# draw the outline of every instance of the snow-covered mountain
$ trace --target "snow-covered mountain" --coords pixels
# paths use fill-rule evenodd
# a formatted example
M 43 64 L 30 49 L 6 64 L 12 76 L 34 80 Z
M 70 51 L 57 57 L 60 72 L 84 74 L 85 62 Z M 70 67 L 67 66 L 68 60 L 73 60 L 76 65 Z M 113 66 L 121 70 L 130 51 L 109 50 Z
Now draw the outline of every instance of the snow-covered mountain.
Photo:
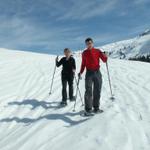
M 0 49 L 0 150 L 78 150 L 149 150 L 150 148 L 150 77 L 150 64 L 148 63 L 137 62 L 115 59 L 109 59 L 109 65 L 113 92 L 115 96 L 115 100 L 113 103 L 110 99 L 110 93 L 105 64 L 101 64 L 101 70 L 103 77 L 103 83 L 101 103 L 101 107 L 105 112 L 90 118 L 80 117 L 79 112 L 84 109 L 81 105 L 80 98 L 77 98 L 77 105 L 76 112 L 72 112 L 74 103 L 70 101 L 68 106 L 64 108 L 59 108 L 59 103 L 61 100 L 61 82 L 60 78 L 61 68 L 57 69 L 55 74 L 53 91 L 51 96 L 48 95 L 49 91 L 55 63 L 55 56 L 51 55 L 44 55 L 25 52 L 13 51 L 4 49 Z M 79 71 L 81 60 L 81 55 L 74 55 L 77 63 L 77 72 Z M 83 78 L 80 82 L 80 86 L 82 97 L 84 94 L 84 74 Z
M 105 45 L 101 47 L 102 49 L 109 52 L 111 57 L 113 58 L 117 58 L 126 59 L 142 56 L 145 56 L 150 55 L 150 30 L 147 30 L 138 36 L 132 39 L 116 42 L 111 44 Z

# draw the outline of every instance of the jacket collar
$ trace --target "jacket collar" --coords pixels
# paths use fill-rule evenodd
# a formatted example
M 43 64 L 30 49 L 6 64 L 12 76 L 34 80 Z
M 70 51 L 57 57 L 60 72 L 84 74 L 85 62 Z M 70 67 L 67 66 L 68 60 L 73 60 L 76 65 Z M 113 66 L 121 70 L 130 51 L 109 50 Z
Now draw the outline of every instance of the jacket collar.
M 90 51 L 91 51 L 95 50 L 94 46 L 92 49 L 86 49 Z

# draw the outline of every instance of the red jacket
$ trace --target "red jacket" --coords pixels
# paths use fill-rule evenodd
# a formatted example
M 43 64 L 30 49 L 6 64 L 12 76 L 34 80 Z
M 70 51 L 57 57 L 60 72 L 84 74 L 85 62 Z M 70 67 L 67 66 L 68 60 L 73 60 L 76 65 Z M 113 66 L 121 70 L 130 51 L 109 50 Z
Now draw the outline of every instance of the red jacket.
M 86 49 L 82 54 L 82 61 L 80 73 L 82 74 L 84 72 L 85 66 L 86 68 L 86 69 L 94 71 L 98 70 L 100 67 L 100 57 L 104 63 L 105 62 L 107 61 L 107 57 L 103 52 L 102 54 L 101 50 L 94 48 L 90 49 L 92 50 Z

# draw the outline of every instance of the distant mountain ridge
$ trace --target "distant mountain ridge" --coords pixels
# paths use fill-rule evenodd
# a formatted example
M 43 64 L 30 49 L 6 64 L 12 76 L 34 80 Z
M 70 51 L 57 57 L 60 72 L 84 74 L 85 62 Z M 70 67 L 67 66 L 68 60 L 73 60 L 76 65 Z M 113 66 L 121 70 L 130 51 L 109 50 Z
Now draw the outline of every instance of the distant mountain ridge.
M 136 37 L 131 39 L 117 42 L 105 45 L 101 47 L 104 51 L 108 51 L 110 55 L 112 58 L 127 59 L 136 58 L 144 56 L 146 57 L 150 55 L 150 29 L 145 30 L 143 33 L 142 33 Z

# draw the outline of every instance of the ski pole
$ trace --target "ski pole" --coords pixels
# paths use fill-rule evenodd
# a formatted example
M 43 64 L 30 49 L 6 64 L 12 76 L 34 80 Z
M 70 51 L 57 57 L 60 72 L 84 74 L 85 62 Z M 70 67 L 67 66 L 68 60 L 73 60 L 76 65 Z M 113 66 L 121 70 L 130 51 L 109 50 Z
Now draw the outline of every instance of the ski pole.
M 84 105 L 82 97 L 81 92 L 79 88 L 79 81 L 78 83 L 76 76 L 75 79 L 77 86 L 80 97 L 80 98 L 82 105 L 83 107 Z M 80 79 L 81 78 L 77 79 L 80 80 Z
M 77 85 L 76 90 L 75 101 L 73 111 L 75 111 L 77 98 L 79 88 L 79 84 L 80 78 L 78 78 L 78 81 L 75 76 L 76 83 Z M 83 105 L 83 100 L 82 103 Z M 81 100 L 82 100 L 82 99 L 81 98 Z
M 110 75 L 109 71 L 108 62 L 106 62 L 106 65 L 108 77 L 109 84 L 111 95 L 111 99 L 113 100 L 114 99 L 112 91 L 111 82 Z
M 56 63 L 55 65 L 53 75 L 51 83 L 49 95 L 53 94 L 52 93 L 52 90 L 54 78 L 56 70 Z M 57 57 L 58 59 L 58 56 Z

